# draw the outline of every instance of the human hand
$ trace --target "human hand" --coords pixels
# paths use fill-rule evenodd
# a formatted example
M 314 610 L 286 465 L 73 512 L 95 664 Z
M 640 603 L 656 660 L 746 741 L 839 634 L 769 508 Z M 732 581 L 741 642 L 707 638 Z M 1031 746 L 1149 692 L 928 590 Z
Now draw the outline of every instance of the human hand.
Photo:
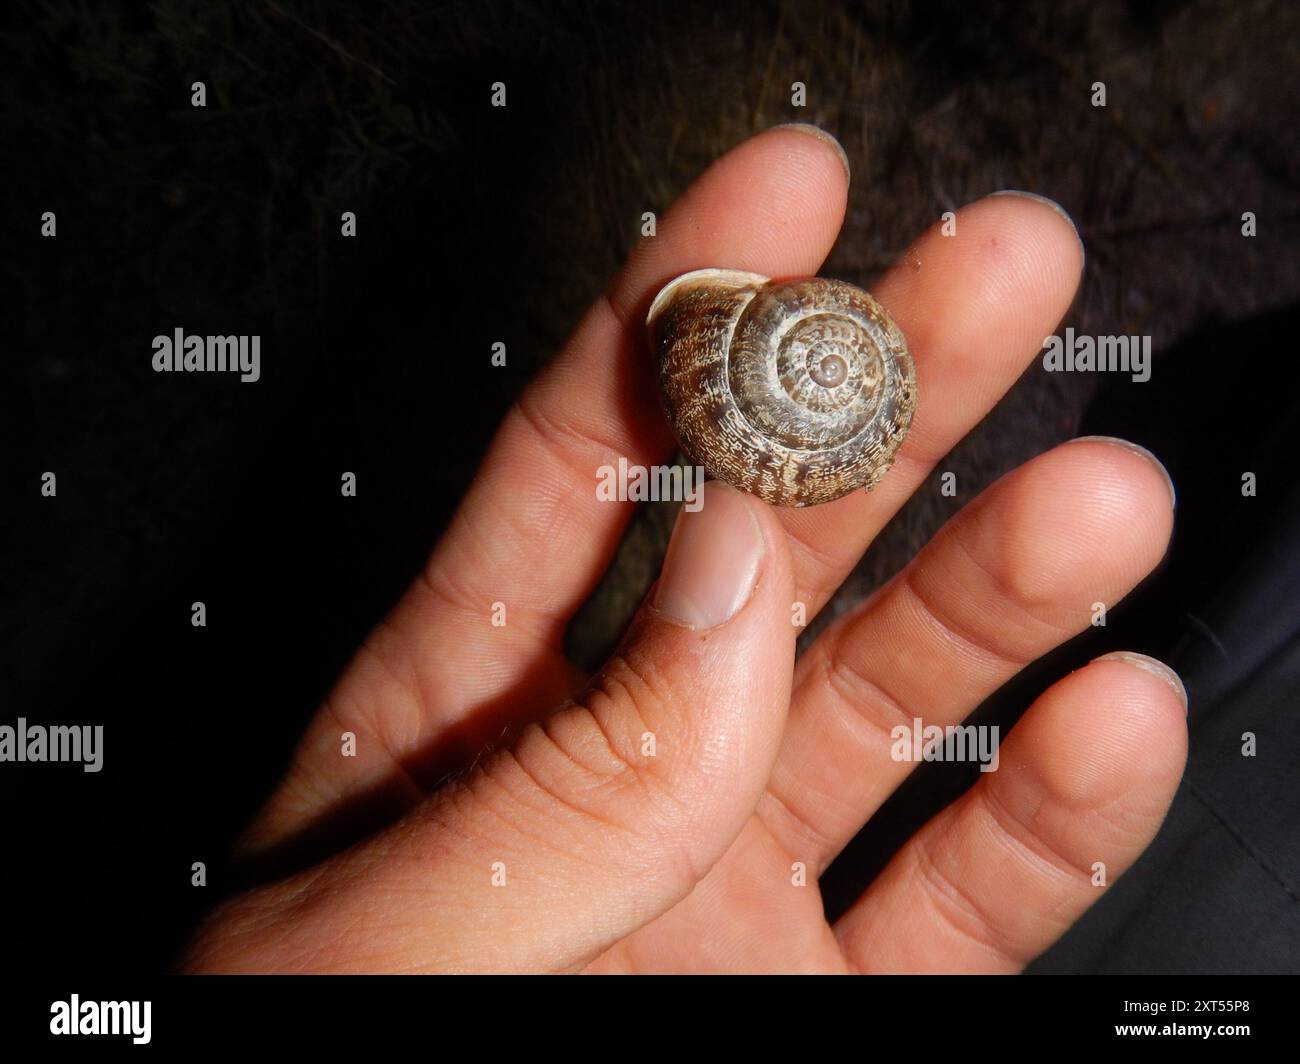
M 183 963 L 191 971 L 1017 971 L 1055 940 L 1102 892 L 1092 881 L 1096 861 L 1112 883 L 1154 836 L 1180 779 L 1186 752 L 1185 697 L 1174 674 L 1144 657 L 1103 658 L 1064 678 L 1036 700 L 1002 746 L 999 766 L 916 834 L 834 927 L 825 921 L 816 878 L 913 767 L 889 756 L 896 724 L 955 725 L 1023 666 L 1088 626 L 1093 601 L 1114 604 L 1161 559 L 1173 524 L 1170 486 L 1161 466 L 1111 441 L 1071 441 L 1011 472 L 962 510 L 892 582 L 825 632 L 796 663 L 792 604 L 819 611 L 890 516 L 1022 373 L 1070 305 L 1083 256 L 1071 224 L 1050 206 L 1024 196 L 991 196 L 959 211 L 957 236 L 931 230 L 872 290 L 903 329 L 915 358 L 920 401 L 895 466 L 876 489 L 805 510 L 779 510 L 713 482 L 698 513 L 680 515 L 661 578 L 613 659 L 592 679 L 568 664 L 561 649 L 564 628 L 609 563 L 634 504 L 597 501 L 595 470 L 619 456 L 649 467 L 674 451 L 641 332 L 647 304 L 662 283 L 686 270 L 717 265 L 780 277 L 816 273 L 843 222 L 848 176 L 833 144 L 784 126 L 739 145 L 693 184 L 506 417 L 467 496 L 417 582 L 357 654 L 306 734 L 286 777 L 242 842 L 253 859 L 330 825 L 360 801 L 389 810 L 392 824 L 341 853 L 225 902 L 200 930 Z M 355 733 L 356 757 L 340 756 L 343 732 Z M 506 604 L 506 625 L 491 624 L 495 602 Z

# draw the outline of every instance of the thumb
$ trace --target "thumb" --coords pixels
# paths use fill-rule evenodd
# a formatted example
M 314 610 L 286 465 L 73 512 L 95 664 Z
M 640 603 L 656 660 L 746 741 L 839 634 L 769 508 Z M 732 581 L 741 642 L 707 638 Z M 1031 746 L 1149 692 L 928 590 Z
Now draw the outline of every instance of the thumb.
M 413 970 L 554 971 L 580 968 L 619 940 L 665 912 L 692 890 L 737 837 L 756 805 L 773 766 L 788 707 L 797 630 L 792 623 L 793 580 L 785 533 L 769 506 L 720 482 L 706 484 L 698 510 L 680 512 L 657 587 L 639 612 L 619 650 L 586 690 L 442 790 L 385 834 L 294 879 L 267 889 L 284 897 L 252 901 L 246 914 L 226 913 L 190 956 L 195 967 L 227 970 L 245 966 L 238 957 L 221 958 L 220 940 L 243 942 L 238 923 L 280 924 L 257 968 L 336 966 Z M 280 920 L 267 907 L 293 914 Z

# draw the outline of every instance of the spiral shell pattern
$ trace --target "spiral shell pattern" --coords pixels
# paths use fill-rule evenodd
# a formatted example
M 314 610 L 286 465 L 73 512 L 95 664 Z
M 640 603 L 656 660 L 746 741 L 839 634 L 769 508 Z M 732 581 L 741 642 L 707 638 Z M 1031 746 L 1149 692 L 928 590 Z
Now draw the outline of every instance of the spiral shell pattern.
M 847 283 L 819 278 L 779 281 L 740 271 L 710 269 L 684 274 L 668 284 L 653 300 L 647 320 L 652 346 L 659 358 L 663 402 L 688 458 L 711 475 L 776 505 L 805 506 L 830 501 L 857 489 L 873 487 L 888 470 L 911 423 L 916 397 L 914 364 L 902 334 L 881 305 L 867 293 Z

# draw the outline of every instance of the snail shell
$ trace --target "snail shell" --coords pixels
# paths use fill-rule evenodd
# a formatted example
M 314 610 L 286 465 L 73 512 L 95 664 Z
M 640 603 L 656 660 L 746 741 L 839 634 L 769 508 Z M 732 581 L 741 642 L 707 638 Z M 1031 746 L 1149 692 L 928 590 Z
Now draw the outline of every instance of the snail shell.
M 873 488 L 889 469 L 910 425 L 916 400 L 915 367 L 901 331 L 873 296 L 847 283 L 820 278 L 774 281 L 758 274 L 707 268 L 682 275 L 665 286 L 654 299 L 646 319 L 652 346 L 660 361 L 660 380 L 665 406 L 688 458 L 713 476 L 776 505 L 805 506 L 830 501 L 862 487 Z

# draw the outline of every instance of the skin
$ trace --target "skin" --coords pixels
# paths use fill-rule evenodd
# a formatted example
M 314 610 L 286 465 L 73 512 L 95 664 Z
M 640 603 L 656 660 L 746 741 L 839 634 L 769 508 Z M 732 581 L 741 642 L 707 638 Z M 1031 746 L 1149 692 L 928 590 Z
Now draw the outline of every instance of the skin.
M 1112 606 L 1161 560 L 1173 523 L 1170 486 L 1159 464 L 1114 442 L 1071 441 L 1010 472 L 957 515 L 904 571 L 795 659 L 791 603 L 819 610 L 892 514 L 1029 365 L 1074 298 L 1084 255 L 1071 223 L 1048 204 L 1020 196 L 992 196 L 959 211 L 956 237 L 928 231 L 872 290 L 909 337 L 921 401 L 896 464 L 876 490 L 804 510 L 781 510 L 711 484 L 704 503 L 747 508 L 762 543 L 755 585 L 731 619 L 707 631 L 678 622 L 647 600 L 616 655 L 595 678 L 580 674 L 562 656 L 563 628 L 607 567 L 634 506 L 595 500 L 595 469 L 621 455 L 646 466 L 667 460 L 675 444 L 658 404 L 641 328 L 650 299 L 663 283 L 686 270 L 721 264 L 777 277 L 816 274 L 843 221 L 849 177 L 833 142 L 780 127 L 738 146 L 697 178 L 506 417 L 465 500 L 420 577 L 357 654 L 301 742 L 286 776 L 241 842 L 241 857 L 258 861 L 308 833 L 325 836 L 361 797 L 390 823 L 335 855 L 230 899 L 201 926 L 182 963 L 187 971 L 1016 972 L 1058 938 L 1104 891 L 1091 880 L 1098 861 L 1111 884 L 1154 837 L 1180 780 L 1186 753 L 1186 702 L 1176 677 L 1148 658 L 1100 659 L 1045 690 L 1002 744 L 999 767 L 916 834 L 835 926 L 825 921 L 816 878 L 913 768 L 889 756 L 889 730 L 898 723 L 955 724 L 1026 664 L 1088 626 L 1094 601 Z M 339 756 L 343 731 L 356 733 L 356 757 Z M 507 603 L 508 624 L 491 626 L 491 603 Z M 640 755 L 645 731 L 656 733 L 657 756 Z M 505 864 L 506 886 L 492 886 L 493 862 Z M 796 861 L 807 869 L 807 886 L 791 884 Z

